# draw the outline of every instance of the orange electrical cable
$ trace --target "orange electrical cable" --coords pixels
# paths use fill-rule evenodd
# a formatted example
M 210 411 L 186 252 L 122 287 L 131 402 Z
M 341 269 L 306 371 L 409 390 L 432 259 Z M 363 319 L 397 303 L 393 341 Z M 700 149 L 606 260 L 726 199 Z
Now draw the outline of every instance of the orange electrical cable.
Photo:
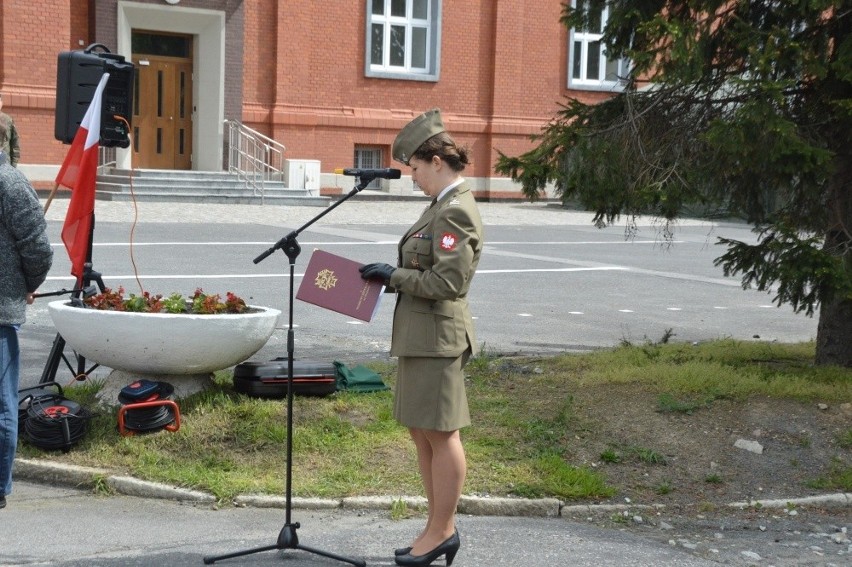
M 138 205 L 135 196 L 133 181 L 133 171 L 131 167 L 129 175 L 130 189 L 131 199 L 133 204 L 134 218 L 131 227 L 129 241 L 129 248 L 130 258 L 136 281 L 140 289 L 140 294 L 144 295 L 144 289 L 138 275 L 138 269 L 135 261 L 134 252 L 134 236 L 138 218 Z M 126 125 L 128 133 L 128 139 L 130 135 L 131 128 L 129 123 L 123 116 L 115 115 L 112 117 L 121 121 Z M 132 153 L 132 140 L 130 146 Z

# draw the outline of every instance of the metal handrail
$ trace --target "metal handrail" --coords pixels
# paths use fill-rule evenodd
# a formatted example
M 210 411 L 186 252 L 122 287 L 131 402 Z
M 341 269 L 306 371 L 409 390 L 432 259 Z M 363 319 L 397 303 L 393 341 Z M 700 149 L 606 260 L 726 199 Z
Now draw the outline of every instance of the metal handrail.
M 282 181 L 284 177 L 284 154 L 286 147 L 280 143 L 236 120 L 225 120 L 224 122 L 228 129 L 228 160 L 227 169 L 229 173 L 236 174 L 256 196 L 260 196 L 263 204 L 264 194 L 264 185 L 266 181 Z M 103 173 L 111 167 L 116 167 L 116 148 L 100 146 L 99 149 L 98 172 Z
M 108 168 L 115 167 L 117 163 L 116 154 L 116 147 L 109 147 L 99 146 L 98 151 L 98 173 L 104 173 Z
M 228 130 L 228 171 L 237 175 L 255 195 L 259 195 L 262 203 L 264 196 L 264 182 L 282 180 L 284 171 L 284 153 L 286 149 L 284 145 L 253 129 L 246 126 L 238 120 L 224 120 Z

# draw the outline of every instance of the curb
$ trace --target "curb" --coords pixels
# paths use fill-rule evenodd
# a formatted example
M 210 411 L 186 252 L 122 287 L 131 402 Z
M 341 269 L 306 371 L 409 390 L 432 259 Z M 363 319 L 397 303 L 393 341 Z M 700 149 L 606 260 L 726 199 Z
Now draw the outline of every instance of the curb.
M 785 499 L 776 499 L 754 500 L 743 502 L 728 503 L 728 507 L 740 509 L 753 508 L 788 508 L 801 506 L 816 505 L 839 507 L 852 506 L 852 493 L 838 493 L 832 494 L 808 497 Z
M 160 483 L 140 480 L 132 477 L 114 475 L 106 469 L 62 464 L 45 461 L 15 458 L 13 471 L 16 478 L 55 485 L 94 489 L 105 486 L 116 493 L 131 496 L 217 505 L 217 498 L 210 494 Z M 530 499 L 497 497 L 462 496 L 458 505 L 458 513 L 479 516 L 536 517 L 560 517 L 572 514 L 608 513 L 643 509 L 662 510 L 666 507 L 661 504 L 594 504 L 568 505 L 555 498 Z M 402 496 L 363 496 L 331 499 L 292 497 L 291 502 L 292 508 L 307 510 L 365 510 L 390 511 L 401 502 L 409 509 L 425 509 L 426 499 L 422 497 Z M 748 508 L 786 508 L 811 506 L 852 507 L 852 493 L 836 493 L 816 496 L 785 499 L 770 499 L 728 503 L 727 507 L 741 510 Z M 234 497 L 234 506 L 265 508 L 286 508 L 286 497 L 247 494 Z

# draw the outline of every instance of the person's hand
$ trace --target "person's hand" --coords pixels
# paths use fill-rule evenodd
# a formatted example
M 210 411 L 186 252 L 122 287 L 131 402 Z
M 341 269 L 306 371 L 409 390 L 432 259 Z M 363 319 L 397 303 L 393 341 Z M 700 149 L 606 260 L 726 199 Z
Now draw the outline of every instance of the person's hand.
M 370 263 L 372 264 L 367 264 L 359 268 L 362 279 L 378 279 L 383 280 L 386 285 L 389 284 L 391 276 L 396 269 L 395 267 L 385 263 Z
M 27 293 L 26 296 L 26 303 L 29 305 L 33 304 L 35 299 L 34 294 L 37 292 L 33 292 L 31 293 Z

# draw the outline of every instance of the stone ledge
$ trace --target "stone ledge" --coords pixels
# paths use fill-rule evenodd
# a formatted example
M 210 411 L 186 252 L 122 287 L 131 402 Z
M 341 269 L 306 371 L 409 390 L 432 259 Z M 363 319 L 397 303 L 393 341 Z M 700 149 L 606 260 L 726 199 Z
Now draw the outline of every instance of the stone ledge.
M 419 508 L 426 509 L 427 502 L 425 498 L 421 497 L 399 496 L 362 496 L 360 497 L 347 497 L 342 500 L 342 508 L 351 509 L 382 510 L 391 510 L 395 502 L 401 501 L 409 508 Z
M 286 508 L 286 497 L 254 494 L 248 495 L 239 495 L 234 499 L 234 503 L 239 506 L 248 506 L 262 508 L 277 508 L 282 509 Z M 298 509 L 318 510 L 325 509 L 336 509 L 342 506 L 341 501 L 332 499 L 306 498 L 293 497 L 291 500 L 292 507 Z
M 31 480 L 66 486 L 94 488 L 97 478 L 108 478 L 111 472 L 105 469 L 70 465 L 16 458 L 14 462 L 13 471 L 14 476 Z
M 16 478 L 65 486 L 94 488 L 103 481 L 116 492 L 132 496 L 209 503 L 216 503 L 216 497 L 206 493 L 153 482 L 139 480 L 132 477 L 115 475 L 104 469 L 19 458 L 14 460 L 14 474 Z M 533 499 L 469 496 L 463 495 L 459 501 L 458 513 L 476 515 L 542 517 L 556 517 L 577 514 L 608 513 L 634 510 L 666 508 L 661 504 L 593 504 L 565 505 L 556 498 Z M 294 508 L 321 510 L 338 509 L 391 511 L 396 502 L 401 501 L 409 508 L 424 510 L 427 503 L 425 498 L 418 496 L 363 496 L 338 499 L 292 498 L 291 502 Z M 814 506 L 852 507 L 852 492 L 784 499 L 771 499 L 729 503 L 727 507 L 740 509 L 760 507 L 775 508 Z M 238 506 L 286 508 L 286 499 L 280 496 L 247 494 L 237 496 L 233 503 Z
M 787 508 L 791 506 L 852 506 L 852 493 L 838 493 L 825 495 L 785 499 L 776 499 L 754 500 L 743 502 L 734 502 L 727 505 L 728 507 L 741 509 L 750 508 Z
M 154 498 L 207 503 L 214 503 L 217 499 L 212 495 L 197 491 L 180 488 L 164 484 L 140 480 L 130 477 L 111 476 L 107 478 L 107 483 L 112 489 L 125 495 Z
M 491 498 L 468 496 L 462 496 L 459 502 L 458 509 L 461 513 L 477 515 L 515 516 L 538 517 L 558 517 L 560 513 L 561 502 L 556 498 L 533 499 L 505 498 Z

